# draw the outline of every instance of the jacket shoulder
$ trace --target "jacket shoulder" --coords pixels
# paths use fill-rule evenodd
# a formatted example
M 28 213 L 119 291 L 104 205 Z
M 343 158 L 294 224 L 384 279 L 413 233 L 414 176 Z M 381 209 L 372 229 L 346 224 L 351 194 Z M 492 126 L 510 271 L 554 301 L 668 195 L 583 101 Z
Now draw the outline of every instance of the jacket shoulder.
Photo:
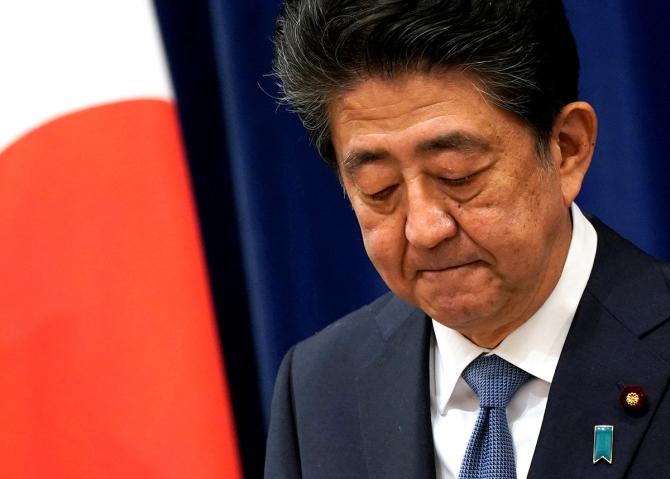
M 379 315 L 397 298 L 391 293 L 387 293 L 368 304 L 344 316 L 310 337 L 300 342 L 294 347 L 292 360 L 294 371 L 298 372 L 300 377 L 311 372 L 319 374 L 332 369 L 341 372 L 359 367 L 369 355 L 371 351 L 381 346 L 382 338 L 379 322 L 385 320 Z
M 266 478 L 329 477 L 364 477 L 365 465 L 358 413 L 359 409 L 358 381 L 368 364 L 382 351 L 387 323 L 393 324 L 394 318 L 402 316 L 398 298 L 391 294 L 387 294 L 341 318 L 319 332 L 294 346 L 285 356 L 276 381 L 268 439 L 268 449 L 266 465 Z
M 643 340 L 661 357 L 670 363 L 670 354 L 667 347 L 670 342 L 670 263 L 660 262 L 640 249 L 595 218 L 589 218 L 598 233 L 598 247 L 595 261 L 587 289 L 611 315 L 636 337 Z

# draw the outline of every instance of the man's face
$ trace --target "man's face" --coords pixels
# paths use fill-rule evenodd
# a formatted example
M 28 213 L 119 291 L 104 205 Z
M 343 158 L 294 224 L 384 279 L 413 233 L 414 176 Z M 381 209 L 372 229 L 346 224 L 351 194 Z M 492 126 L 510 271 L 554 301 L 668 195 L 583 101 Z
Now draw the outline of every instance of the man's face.
M 427 74 L 407 74 L 390 79 L 370 78 L 332 100 L 329 110 L 332 139 L 345 188 L 359 222 L 367 252 L 385 282 L 397 295 L 418 306 L 435 319 L 475 340 L 481 330 L 504 332 L 517 327 L 532 315 L 550 294 L 561 273 L 570 238 L 569 203 L 562 194 L 560 173 L 555 165 L 544 168 L 538 158 L 534 134 L 517 116 L 489 104 L 473 83 L 473 78 L 459 71 Z

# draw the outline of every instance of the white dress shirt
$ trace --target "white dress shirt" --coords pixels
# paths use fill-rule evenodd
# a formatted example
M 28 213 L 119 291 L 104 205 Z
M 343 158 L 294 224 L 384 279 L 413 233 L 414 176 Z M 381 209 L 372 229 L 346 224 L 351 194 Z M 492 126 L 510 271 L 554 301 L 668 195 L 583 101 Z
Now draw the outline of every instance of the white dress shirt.
M 526 479 L 539 434 L 551 383 L 569 328 L 591 272 L 596 252 L 597 236 L 593 227 L 573 202 L 571 209 L 573 226 L 571 242 L 564 267 L 558 283 L 543 305 L 529 320 L 508 336 L 492 351 L 475 345 L 459 333 L 433 320 L 434 338 L 431 347 L 431 412 L 437 479 L 457 478 L 465 451 L 479 412 L 479 398 L 461 377 L 461 373 L 470 362 L 483 353 L 495 354 L 529 373 L 532 378 L 518 390 L 507 408 L 507 415 L 516 458 L 517 479 Z

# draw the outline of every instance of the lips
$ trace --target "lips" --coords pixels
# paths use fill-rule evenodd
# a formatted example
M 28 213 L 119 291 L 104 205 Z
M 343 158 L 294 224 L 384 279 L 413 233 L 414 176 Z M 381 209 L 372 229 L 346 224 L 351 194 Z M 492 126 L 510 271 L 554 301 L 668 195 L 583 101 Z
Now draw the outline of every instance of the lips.
M 430 264 L 426 265 L 426 264 L 418 266 L 414 269 L 419 273 L 424 273 L 439 272 L 458 269 L 459 268 L 472 265 L 479 262 L 479 260 L 473 260 L 453 262 L 437 265 Z

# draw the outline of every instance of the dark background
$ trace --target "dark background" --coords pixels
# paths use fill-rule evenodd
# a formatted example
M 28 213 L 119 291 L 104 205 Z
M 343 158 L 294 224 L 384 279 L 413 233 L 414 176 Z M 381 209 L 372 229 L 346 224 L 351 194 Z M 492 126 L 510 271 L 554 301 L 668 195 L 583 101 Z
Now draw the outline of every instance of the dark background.
M 200 218 L 246 478 L 262 477 L 264 441 L 274 377 L 281 357 L 291 345 L 380 294 L 385 289 L 365 257 L 356 222 L 335 178 L 313 151 L 297 119 L 272 101 L 276 88 L 269 75 L 272 53 L 271 39 L 279 0 L 155 0 L 173 79 Z M 584 211 L 594 213 L 642 248 L 662 258 L 670 259 L 670 195 L 666 186 L 670 176 L 665 140 L 670 132 L 670 33 L 670 2 L 664 0 L 633 2 L 626 0 L 564 0 L 579 49 L 582 66 L 581 97 L 594 105 L 601 121 L 596 155 L 578 203 Z

